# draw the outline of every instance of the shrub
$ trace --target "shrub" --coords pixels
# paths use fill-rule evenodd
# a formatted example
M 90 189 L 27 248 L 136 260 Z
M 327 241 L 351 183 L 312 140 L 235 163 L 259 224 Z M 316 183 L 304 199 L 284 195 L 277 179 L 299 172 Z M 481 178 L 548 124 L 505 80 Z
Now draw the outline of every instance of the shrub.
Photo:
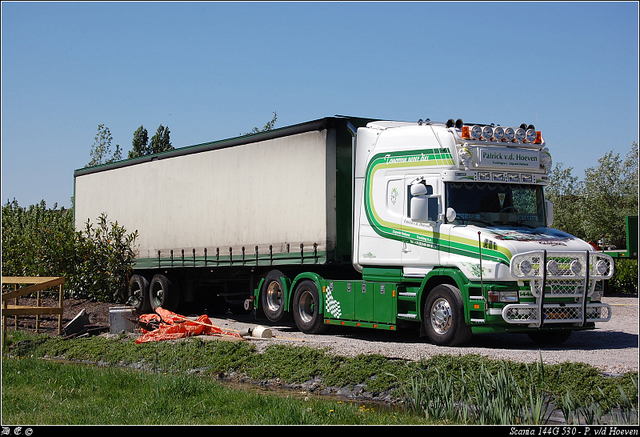
M 637 294 L 638 290 L 638 259 L 616 259 L 615 264 L 614 274 L 608 285 L 608 293 L 622 293 Z
M 15 199 L 2 207 L 2 276 L 65 276 L 65 297 L 88 299 L 112 302 L 125 301 L 131 264 L 135 255 L 135 243 L 137 231 L 128 234 L 123 226 L 108 221 L 106 214 L 101 214 L 96 223 L 86 222 L 84 230 L 74 230 L 73 210 L 63 208 L 58 210 L 56 203 L 52 209 L 47 209 L 45 200 L 28 208 L 20 207 Z

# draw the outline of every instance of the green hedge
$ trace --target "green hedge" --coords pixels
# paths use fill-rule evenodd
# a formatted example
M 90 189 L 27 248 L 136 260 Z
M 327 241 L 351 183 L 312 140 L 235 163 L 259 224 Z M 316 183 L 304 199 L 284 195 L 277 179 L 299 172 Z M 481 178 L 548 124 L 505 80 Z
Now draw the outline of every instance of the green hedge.
M 106 214 L 101 214 L 94 223 L 88 221 L 82 230 L 74 229 L 73 210 L 58 207 L 48 208 L 44 200 L 27 208 L 19 206 L 15 199 L 2 207 L 2 276 L 64 276 L 66 280 L 65 285 L 65 297 L 70 298 L 112 302 L 123 302 L 127 297 L 128 279 L 135 253 L 135 243 L 137 231 L 128 234 L 124 227 L 108 221 Z
M 617 293 L 638 294 L 638 259 L 616 259 L 615 262 L 614 275 L 609 282 L 607 292 L 609 294 Z

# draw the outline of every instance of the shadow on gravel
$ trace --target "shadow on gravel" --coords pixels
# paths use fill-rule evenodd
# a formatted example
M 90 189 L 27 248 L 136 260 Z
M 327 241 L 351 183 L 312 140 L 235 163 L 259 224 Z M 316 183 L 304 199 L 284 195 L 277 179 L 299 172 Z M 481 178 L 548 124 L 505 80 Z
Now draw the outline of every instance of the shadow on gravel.
M 638 348 L 638 335 L 623 332 L 600 329 L 596 328 L 595 330 L 577 331 L 572 333 L 571 337 L 561 345 L 552 345 L 546 346 L 537 344 L 530 340 L 526 334 L 516 333 L 477 334 L 472 337 L 471 341 L 461 348 L 484 348 L 494 350 L 502 349 L 508 350 L 620 350 Z M 420 337 L 418 329 L 405 328 L 398 331 L 387 331 L 359 328 L 331 326 L 328 332 L 321 335 L 307 336 L 314 339 L 323 338 L 329 340 L 334 336 L 368 342 L 424 344 L 431 344 L 426 337 Z M 272 323 L 265 319 L 256 319 L 254 315 L 234 315 L 228 314 L 225 318 L 239 322 L 251 324 L 258 324 L 278 329 L 281 333 L 299 333 L 298 329 L 293 322 L 277 323 Z

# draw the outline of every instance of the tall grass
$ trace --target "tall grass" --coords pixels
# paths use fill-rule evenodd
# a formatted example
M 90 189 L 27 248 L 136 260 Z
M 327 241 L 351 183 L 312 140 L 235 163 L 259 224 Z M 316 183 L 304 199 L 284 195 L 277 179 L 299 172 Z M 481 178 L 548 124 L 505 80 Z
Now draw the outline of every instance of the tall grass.
M 567 424 L 597 424 L 638 425 L 638 409 L 622 386 L 618 385 L 620 396 L 608 409 L 590 394 L 585 397 L 567 390 L 562 396 L 556 396 L 549 390 L 544 388 L 547 383 L 544 364 L 540 362 L 534 366 L 527 365 L 529 378 L 526 384 L 520 383 L 507 366 L 503 366 L 496 370 L 489 370 L 483 363 L 477 372 L 466 372 L 461 368 L 458 373 L 451 372 L 443 373 L 440 369 L 427 367 L 426 371 L 412 377 L 408 383 L 403 387 L 405 400 L 415 413 L 423 416 L 429 420 L 455 423 L 503 425 L 534 424 L 539 425 L 548 423 L 556 406 L 561 410 Z M 632 379 L 633 391 L 637 393 L 638 386 L 637 381 Z M 598 388 L 602 396 L 606 396 L 602 389 Z

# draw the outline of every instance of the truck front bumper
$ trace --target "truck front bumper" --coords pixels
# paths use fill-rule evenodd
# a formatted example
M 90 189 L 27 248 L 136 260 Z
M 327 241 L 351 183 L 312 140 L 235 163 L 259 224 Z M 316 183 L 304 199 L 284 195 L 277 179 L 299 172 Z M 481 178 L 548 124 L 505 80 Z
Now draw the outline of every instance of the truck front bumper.
M 520 296 L 534 301 L 506 305 L 501 312 L 502 317 L 507 323 L 539 328 L 547 324 L 571 324 L 577 326 L 584 326 L 588 323 L 609 321 L 611 317 L 611 306 L 599 302 L 601 292 L 596 290 L 596 282 L 611 278 L 615 264 L 610 256 L 589 251 L 552 251 L 540 250 L 515 255 L 511 261 L 511 273 L 521 284 L 530 285 L 527 292 L 520 291 Z
M 586 323 L 597 322 L 606 322 L 610 320 L 611 316 L 611 309 L 610 305 L 602 303 L 589 303 L 585 306 L 580 303 L 551 303 L 545 304 L 542 308 L 538 303 L 524 304 L 510 304 L 505 306 L 502 310 L 502 317 L 507 323 L 512 324 L 526 325 L 532 327 L 539 327 L 543 324 L 576 324 L 581 326 Z

